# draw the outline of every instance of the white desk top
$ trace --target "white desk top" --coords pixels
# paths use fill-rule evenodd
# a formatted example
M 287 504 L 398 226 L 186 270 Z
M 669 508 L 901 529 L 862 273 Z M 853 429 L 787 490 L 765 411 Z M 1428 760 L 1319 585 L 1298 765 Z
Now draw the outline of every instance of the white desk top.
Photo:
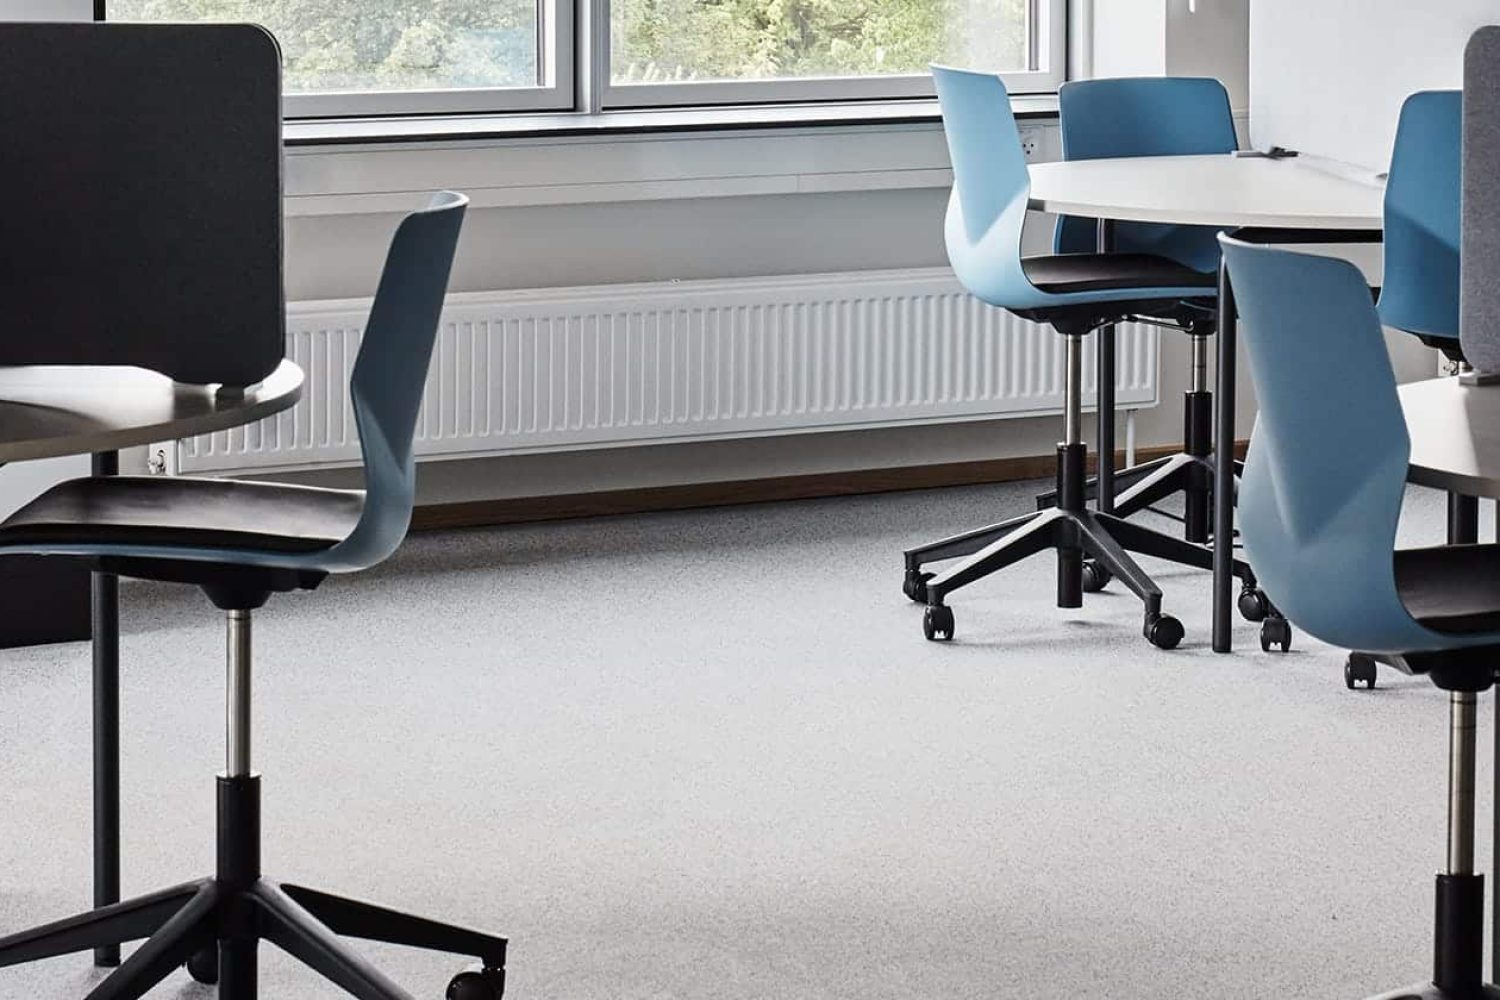
M 285 360 L 264 382 L 239 396 L 219 395 L 207 387 L 178 384 L 157 373 L 126 367 L 42 366 L 0 368 L 0 463 L 106 451 L 196 435 L 246 424 L 291 407 L 302 397 L 303 373 L 295 363 Z
M 1384 189 L 1289 160 L 1212 155 L 1124 158 L 1038 164 L 1030 168 L 1031 186 L 1030 208 L 1057 214 L 1140 222 L 1296 229 L 1381 230 Z
M 1405 384 L 1399 390 L 1411 441 L 1408 479 L 1414 483 L 1473 496 L 1500 497 L 1500 385 L 1465 386 L 1455 377 L 1443 377 Z

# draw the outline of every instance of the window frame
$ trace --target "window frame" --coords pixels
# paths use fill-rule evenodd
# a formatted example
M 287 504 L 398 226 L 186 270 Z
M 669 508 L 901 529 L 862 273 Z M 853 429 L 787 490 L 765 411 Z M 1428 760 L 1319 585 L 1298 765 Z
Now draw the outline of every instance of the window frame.
M 434 89 L 379 91 L 333 91 L 283 96 L 284 114 L 289 121 L 350 120 L 382 118 L 618 111 L 883 101 L 932 100 L 936 95 L 930 74 L 906 74 L 660 83 L 614 84 L 611 78 L 610 0 L 536 0 L 539 26 L 538 62 L 543 83 L 535 87 Z M 1032 70 L 1000 73 L 1012 94 L 1054 94 L 1066 80 L 1069 39 L 1068 0 L 1030 0 L 1030 14 L 1037 26 L 1030 39 Z M 94 0 L 94 20 L 106 22 L 109 0 Z
M 930 74 L 894 74 L 887 76 L 821 77 L 667 83 L 615 84 L 611 78 L 611 37 L 610 0 L 581 0 L 591 5 L 591 73 L 595 84 L 594 107 L 603 110 L 628 110 L 789 103 L 827 103 L 850 101 L 933 99 L 936 93 Z M 1067 78 L 1068 25 L 1067 0 L 1029 0 L 1030 17 L 1038 24 L 1030 39 L 1030 60 L 1037 69 L 1000 73 L 1011 94 L 1055 93 Z
M 518 113 L 576 110 L 575 28 L 577 21 L 574 0 L 535 0 L 538 26 L 537 57 L 542 84 L 531 87 L 446 88 L 379 91 L 329 91 L 302 94 L 290 93 L 283 95 L 283 114 L 287 120 L 352 119 L 359 118 Z M 108 21 L 109 0 L 94 0 L 95 21 Z

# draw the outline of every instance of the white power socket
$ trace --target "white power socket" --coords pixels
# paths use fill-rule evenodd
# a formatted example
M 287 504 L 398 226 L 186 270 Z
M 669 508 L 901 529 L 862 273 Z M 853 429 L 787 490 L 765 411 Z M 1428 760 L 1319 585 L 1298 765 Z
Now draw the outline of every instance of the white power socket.
M 1034 161 L 1040 157 L 1044 135 L 1044 126 L 1024 126 L 1018 128 L 1019 137 L 1024 156 L 1027 161 Z

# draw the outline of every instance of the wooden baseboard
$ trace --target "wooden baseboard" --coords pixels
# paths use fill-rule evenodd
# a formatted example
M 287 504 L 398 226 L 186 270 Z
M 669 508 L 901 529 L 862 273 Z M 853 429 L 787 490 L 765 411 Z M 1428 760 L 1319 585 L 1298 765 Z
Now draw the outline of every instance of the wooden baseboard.
M 1041 479 L 1054 475 L 1055 455 L 1043 455 L 991 460 L 903 467 L 605 491 L 566 495 L 472 501 L 421 506 L 414 511 L 412 530 L 449 529 L 793 500 Z M 1147 461 L 1181 451 L 1177 445 L 1140 449 L 1137 459 Z M 1235 452 L 1243 458 L 1245 443 L 1240 441 Z M 1124 455 L 1117 454 L 1117 467 L 1123 464 Z M 1092 470 L 1095 455 L 1088 461 Z

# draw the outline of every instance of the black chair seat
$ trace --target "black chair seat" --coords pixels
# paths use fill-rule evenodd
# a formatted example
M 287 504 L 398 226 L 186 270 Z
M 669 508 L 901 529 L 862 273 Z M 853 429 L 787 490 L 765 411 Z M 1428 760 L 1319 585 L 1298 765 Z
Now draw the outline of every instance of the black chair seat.
M 55 486 L 0 524 L 0 544 L 33 544 L 182 546 L 293 553 L 323 550 L 345 539 L 357 524 L 365 501 L 363 492 L 199 478 L 120 476 L 75 479 Z
M 1395 551 L 1395 578 L 1399 596 L 1413 618 L 1435 631 L 1453 634 L 1467 634 L 1500 631 L 1500 544 L 1476 544 Z
M 1206 296 L 1213 294 L 1217 286 L 1217 274 L 1199 272 L 1167 258 L 1148 254 L 1070 254 L 1042 256 L 1023 259 L 1023 268 L 1028 279 L 1043 292 L 1062 294 L 1106 290 L 1173 288 L 1202 288 Z

